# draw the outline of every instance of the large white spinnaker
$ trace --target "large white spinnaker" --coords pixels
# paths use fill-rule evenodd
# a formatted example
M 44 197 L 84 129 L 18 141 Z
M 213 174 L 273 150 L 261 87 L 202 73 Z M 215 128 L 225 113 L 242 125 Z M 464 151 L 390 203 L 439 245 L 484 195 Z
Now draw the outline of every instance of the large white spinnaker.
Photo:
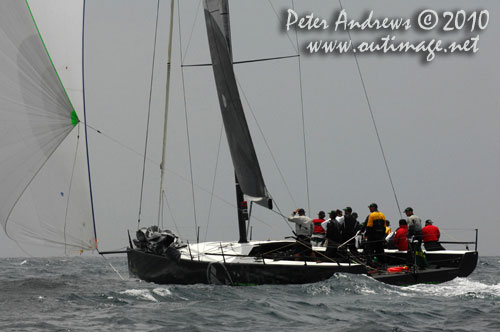
M 83 119 L 82 40 L 84 0 L 1 0 L 0 5 L 0 221 L 7 235 L 19 243 L 50 245 L 62 249 L 67 253 L 96 248 L 95 232 L 92 214 L 86 153 L 85 128 L 78 119 Z

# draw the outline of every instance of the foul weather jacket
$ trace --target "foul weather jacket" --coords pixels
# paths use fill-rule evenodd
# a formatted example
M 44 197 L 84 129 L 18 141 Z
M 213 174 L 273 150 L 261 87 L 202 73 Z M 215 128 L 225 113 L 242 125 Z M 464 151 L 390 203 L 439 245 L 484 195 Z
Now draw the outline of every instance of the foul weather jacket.
M 394 244 L 396 248 L 400 251 L 407 251 L 408 249 L 408 243 L 407 239 L 408 227 L 407 225 L 401 225 L 396 231 L 394 238 Z
M 435 242 L 439 240 L 440 236 L 440 233 L 439 228 L 433 225 L 427 225 L 422 229 L 423 241 L 426 242 Z

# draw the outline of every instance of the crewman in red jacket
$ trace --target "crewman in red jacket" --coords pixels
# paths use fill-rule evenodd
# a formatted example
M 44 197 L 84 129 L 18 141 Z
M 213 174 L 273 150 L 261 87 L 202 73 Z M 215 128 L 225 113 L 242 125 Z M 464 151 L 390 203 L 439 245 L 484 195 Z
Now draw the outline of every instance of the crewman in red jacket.
M 438 243 L 440 236 L 440 232 L 438 227 L 434 226 L 432 220 L 428 219 L 425 223 L 425 227 L 423 229 L 422 227 L 422 232 L 425 250 L 430 251 L 445 250 L 439 242 Z
M 318 214 L 318 218 L 312 220 L 313 226 L 313 233 L 311 238 L 311 242 L 313 246 L 323 246 L 325 241 L 326 232 L 325 230 L 321 225 L 325 220 L 325 212 L 321 210 Z
M 394 244 L 399 251 L 407 251 L 408 249 L 408 243 L 407 238 L 408 228 L 407 223 L 405 219 L 400 219 L 399 222 L 399 227 L 396 231 L 394 238 Z

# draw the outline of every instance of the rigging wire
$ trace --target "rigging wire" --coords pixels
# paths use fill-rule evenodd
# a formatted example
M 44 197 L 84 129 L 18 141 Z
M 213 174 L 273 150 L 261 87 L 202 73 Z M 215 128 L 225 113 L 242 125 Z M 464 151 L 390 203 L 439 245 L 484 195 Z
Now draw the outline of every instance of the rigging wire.
M 283 23 L 280 19 L 280 17 L 274 6 L 271 1 L 272 0 L 268 0 L 268 2 L 270 6 L 273 10 L 279 23 L 280 23 L 280 26 L 284 26 Z M 288 38 L 292 47 L 297 54 L 299 53 L 298 45 L 296 46 L 293 41 L 288 32 L 286 31 L 287 38 Z
M 364 92 L 368 107 L 374 127 L 383 159 L 385 164 L 386 169 L 389 179 L 394 196 L 400 217 L 402 219 L 402 213 L 392 178 L 388 164 L 387 160 L 379 133 L 372 108 L 367 91 L 367 89 L 363 78 L 358 59 L 356 53 L 353 54 L 359 75 Z M 347 30 L 348 35 L 351 42 L 352 42 L 351 35 L 349 30 Z M 338 0 L 342 10 L 344 9 L 341 0 Z
M 169 203 L 168 198 L 165 191 L 163 191 L 162 196 L 165 201 L 165 203 L 169 212 L 170 216 L 172 220 L 178 235 L 181 237 L 182 237 L 182 235 L 177 224 L 172 212 L 172 210 Z M 163 213 L 163 208 L 162 210 L 162 215 Z
M 282 181 L 283 182 L 288 193 L 294 205 L 294 206 L 298 206 L 293 196 L 289 187 L 281 170 L 267 140 L 261 127 L 254 112 L 252 107 L 246 95 L 242 86 L 237 78 L 236 77 L 236 81 L 239 87 L 239 90 L 243 96 L 252 116 L 263 139 L 270 154 L 274 164 L 277 169 Z
M 198 3 L 195 13 L 196 13 L 195 16 L 191 29 L 187 44 L 186 48 L 184 51 L 184 56 L 187 56 L 187 53 L 189 49 L 193 35 L 196 23 L 199 15 L 200 9 L 201 4 L 202 0 L 199 0 Z M 183 64 L 183 61 L 182 62 Z
M 141 157 L 143 157 L 143 154 L 126 145 L 122 143 L 116 139 L 106 134 L 92 126 L 86 125 L 89 129 L 93 130 L 97 133 L 102 135 L 114 143 L 120 146 Z M 211 194 L 211 191 L 194 182 L 180 174 L 172 170 L 173 169 L 166 168 L 166 172 L 167 171 L 175 176 L 180 179 L 190 184 L 194 185 L 197 189 L 202 191 L 207 194 Z M 220 201 L 228 206 L 232 208 L 237 208 L 236 204 L 234 204 L 214 193 L 213 196 Z M 254 217 L 257 221 L 271 228 L 275 228 L 270 224 L 265 222 L 261 219 Z M 157 166 L 160 164 L 147 156 L 147 160 Z
M 145 177 L 146 159 L 148 143 L 150 118 L 151 110 L 152 96 L 154 73 L 155 62 L 157 41 L 158 30 L 159 12 L 160 0 L 157 1 L 156 15 L 155 30 L 152 61 L 149 96 L 148 105 L 148 113 L 146 127 L 146 134 L 144 150 L 144 154 L 142 175 L 141 184 L 140 197 L 138 217 L 138 229 L 140 224 L 141 219 L 142 207 L 143 196 Z
M 293 229 L 292 227 L 288 221 L 288 218 L 284 215 L 276 202 L 273 197 L 271 197 L 273 200 L 274 204 L 276 207 L 278 211 L 272 210 L 271 211 L 283 217 L 284 220 L 286 224 L 290 229 L 293 233 Z
M 114 143 L 120 146 L 141 157 L 145 157 L 148 161 L 156 165 L 157 166 L 159 166 L 159 163 L 148 157 L 147 156 L 147 155 L 137 151 L 130 147 L 122 143 L 118 140 L 110 136 L 98 129 L 88 124 L 86 124 L 87 127 L 93 130 L 97 133 L 102 135 Z
M 183 92 L 183 97 L 186 129 L 188 150 L 191 182 L 192 195 L 195 229 L 195 236 L 197 233 L 198 227 L 196 211 L 196 206 L 194 185 L 192 161 L 190 140 L 189 127 L 187 108 L 184 71 L 181 66 L 181 77 Z M 180 45 L 179 49 L 180 55 L 181 65 L 183 64 L 182 39 L 181 25 L 180 4 L 180 0 L 179 0 L 177 10 L 178 14 L 179 40 L 179 45 Z
M 123 282 L 125 280 L 119 272 L 107 259 L 103 254 L 99 253 L 101 256 L 112 269 L 120 278 Z
M 221 124 L 219 139 L 217 152 L 216 161 L 213 180 L 212 183 L 212 188 L 210 196 L 209 211 L 208 209 L 207 223 L 204 238 L 204 242 L 206 242 L 207 235 L 209 227 L 212 208 L 212 204 L 213 200 L 215 187 L 217 172 L 219 160 L 220 151 L 222 138 L 223 130 L 223 124 Z
M 301 60 L 299 55 L 298 59 L 299 83 L 300 89 L 301 113 L 302 117 L 303 141 L 305 170 L 306 184 L 307 199 L 308 207 L 308 211 L 311 211 L 310 206 L 309 180 L 308 170 L 307 153 L 307 148 L 306 137 L 305 126 L 304 105 L 302 77 Z M 295 29 L 295 36 L 296 40 L 297 50 L 299 49 L 299 45 L 298 34 L 297 29 Z M 292 0 L 292 9 L 295 8 L 294 4 L 294 0 Z
M 276 57 L 264 58 L 248 60 L 232 61 L 233 66 L 236 65 L 249 63 L 262 62 L 272 61 L 277 60 L 281 60 L 289 58 L 295 58 L 300 56 L 299 54 L 295 54 L 293 55 L 289 55 Z M 211 67 L 213 63 L 202 63 L 198 64 L 185 64 L 180 67 L 184 67 L 182 68 L 190 67 Z

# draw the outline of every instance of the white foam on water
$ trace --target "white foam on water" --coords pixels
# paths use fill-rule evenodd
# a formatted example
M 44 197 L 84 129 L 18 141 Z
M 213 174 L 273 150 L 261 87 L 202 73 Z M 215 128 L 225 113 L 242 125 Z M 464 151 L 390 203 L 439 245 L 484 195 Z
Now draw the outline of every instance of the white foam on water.
M 376 294 L 376 291 L 374 289 L 367 287 L 369 286 L 365 286 L 363 287 L 362 287 L 358 290 L 363 294 Z
M 491 285 L 465 278 L 457 278 L 451 281 L 442 284 L 432 285 L 420 284 L 407 287 L 404 289 L 433 296 L 449 297 L 466 296 L 470 296 L 478 298 L 484 298 L 488 296 L 495 296 L 500 297 L 500 284 Z
M 129 289 L 131 290 L 126 290 L 119 293 L 122 294 L 123 294 L 136 297 L 140 299 L 142 299 L 154 302 L 158 302 L 158 300 L 151 294 L 149 290 L 145 289 Z
M 329 285 L 321 284 L 315 284 L 311 285 L 308 285 L 308 287 L 306 287 L 306 290 L 307 294 L 314 296 L 319 295 L 329 295 L 331 292 L 331 287 L 327 286 Z
M 155 293 L 157 295 L 164 297 L 170 296 L 172 294 L 171 291 L 167 288 L 155 288 L 154 290 L 153 288 L 153 293 Z

